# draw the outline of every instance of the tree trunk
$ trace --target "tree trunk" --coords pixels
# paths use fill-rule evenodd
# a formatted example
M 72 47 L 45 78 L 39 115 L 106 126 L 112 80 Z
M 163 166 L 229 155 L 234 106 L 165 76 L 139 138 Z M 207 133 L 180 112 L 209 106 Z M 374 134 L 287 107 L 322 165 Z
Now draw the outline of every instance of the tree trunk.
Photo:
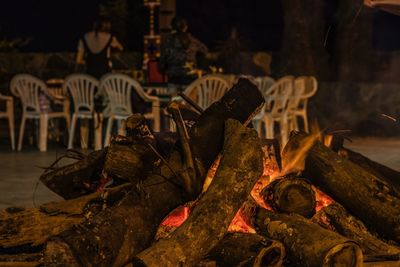
M 320 223 L 326 220 L 328 225 L 334 227 L 335 231 L 342 235 L 351 239 L 355 241 L 360 245 L 362 249 L 365 254 L 374 255 L 392 255 L 397 254 L 398 256 L 400 252 L 400 248 L 395 247 L 388 244 L 382 241 L 370 233 L 366 228 L 363 223 L 352 216 L 339 204 L 335 203 L 325 207 L 317 213 L 313 219 Z
M 317 141 L 310 150 L 305 160 L 305 165 L 304 176 L 320 189 L 342 205 L 352 214 L 363 221 L 372 232 L 376 232 L 389 239 L 400 241 L 400 202 L 399 195 L 394 191 L 390 185 L 382 181 L 372 174 L 366 171 L 359 166 L 341 157 Z M 293 148 L 298 146 L 299 143 L 307 137 L 298 133 L 290 139 L 284 150 L 289 151 Z
M 261 193 L 265 203 L 271 206 L 275 211 L 289 214 L 292 213 L 298 214 L 308 218 L 312 217 L 315 213 L 316 203 L 316 196 L 310 184 L 306 180 L 297 178 L 282 178 L 274 181 L 265 188 Z
M 176 174 L 182 169 L 182 158 L 179 146 L 175 146 L 174 150 L 169 157 L 166 163 L 162 164 L 159 170 L 155 170 L 153 174 L 143 181 L 139 193 L 131 193 L 115 207 L 106 210 L 82 224 L 63 233 L 48 243 L 46 257 L 48 264 L 56 262 L 74 262 L 69 266 L 119 266 L 150 245 L 158 227 L 165 216 L 174 209 L 188 200 L 184 197 L 185 193 Z M 201 168 L 198 183 L 202 185 L 206 176 L 207 171 L 222 148 L 224 127 L 225 121 L 230 118 L 238 120 L 243 123 L 250 121 L 262 105 L 264 100 L 257 87 L 247 80 L 242 79 L 223 96 L 221 100 L 210 106 L 201 116 L 191 129 L 189 133 L 195 161 Z
M 154 245 L 137 255 L 134 261 L 134 266 L 179 266 L 193 266 L 202 260 L 214 246 L 222 239 L 226 232 L 237 211 L 248 197 L 252 188 L 263 172 L 263 154 L 261 148 L 261 144 L 256 132 L 245 127 L 236 121 L 232 120 L 227 120 L 225 130 L 225 137 L 222 157 L 214 178 L 209 188 L 200 199 L 187 220 L 167 238 L 159 241 Z
M 320 267 L 347 266 L 358 267 L 362 266 L 363 258 L 362 252 L 359 246 L 354 242 L 334 232 L 323 228 L 307 220 L 303 217 L 298 215 L 289 215 L 272 213 L 266 210 L 259 209 L 256 215 L 256 226 L 260 229 L 263 234 L 272 239 L 280 241 L 284 244 L 289 259 L 293 265 L 304 267 Z
M 219 267 L 243 266 L 262 267 L 282 266 L 285 255 L 285 249 L 282 243 L 272 240 L 260 235 L 256 234 L 229 233 L 219 242 L 217 246 L 212 249 L 207 258 L 216 262 Z

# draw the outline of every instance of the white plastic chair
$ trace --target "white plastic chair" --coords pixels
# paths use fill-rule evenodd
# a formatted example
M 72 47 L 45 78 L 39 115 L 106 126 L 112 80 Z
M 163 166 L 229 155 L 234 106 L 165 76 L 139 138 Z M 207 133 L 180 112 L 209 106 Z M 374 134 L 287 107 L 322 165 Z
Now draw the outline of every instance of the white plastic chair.
M 117 119 L 118 123 L 119 133 L 124 135 L 124 129 L 121 122 L 132 115 L 132 109 L 131 96 L 132 90 L 135 90 L 138 95 L 146 102 L 152 103 L 152 108 L 151 112 L 143 114 L 145 118 L 153 121 L 153 130 L 157 132 L 160 131 L 160 102 L 157 97 L 148 95 L 137 81 L 130 77 L 124 74 L 116 74 L 110 73 L 102 77 L 100 84 L 100 90 L 105 92 L 109 99 L 110 111 L 108 119 L 106 134 L 104 142 L 104 146 L 108 145 L 110 140 L 113 121 Z
M 294 88 L 288 102 L 288 108 L 287 108 L 289 123 L 291 130 L 299 130 L 298 121 L 299 116 L 303 120 L 304 126 L 304 130 L 309 133 L 309 127 L 308 116 L 307 111 L 308 101 L 317 91 L 318 83 L 315 77 L 311 76 L 300 76 L 294 80 Z
M 0 118 L 2 119 L 4 118 L 8 120 L 9 125 L 9 129 L 11 142 L 11 146 L 13 151 L 15 150 L 15 138 L 14 115 L 14 111 L 13 98 L 10 96 L 5 96 L 0 94 L 0 101 L 6 101 L 6 110 L 4 111 L 0 111 Z
M 282 147 L 285 145 L 288 139 L 288 119 L 286 110 L 289 97 L 292 92 L 293 88 L 293 83 L 294 79 L 293 76 L 285 76 L 273 84 L 268 91 L 264 95 L 266 103 L 264 105 L 260 114 L 259 114 L 253 119 L 253 123 L 256 129 L 261 136 L 263 131 L 262 127 L 264 123 L 264 137 L 269 139 L 274 138 L 274 126 L 276 121 L 279 125 L 281 135 L 281 143 Z
M 268 76 L 264 76 L 262 77 L 258 77 L 254 79 L 254 83 L 262 93 L 265 96 L 268 91 L 270 88 L 276 81 L 272 78 Z
M 189 85 L 183 93 L 188 96 L 194 100 L 201 108 L 206 109 L 212 104 L 220 99 L 229 89 L 229 84 L 227 80 L 217 75 L 207 75 L 196 80 Z
M 78 119 L 94 119 L 95 128 L 99 127 L 98 123 L 95 117 L 97 114 L 94 109 L 94 97 L 95 91 L 99 88 L 99 84 L 98 80 L 93 77 L 86 74 L 73 74 L 68 76 L 67 76 L 63 85 L 63 89 L 65 92 L 69 92 L 72 98 L 74 106 L 74 113 L 73 113 L 69 139 L 68 144 L 68 149 L 73 148 L 73 142 L 76 128 L 76 124 Z M 88 133 L 86 128 L 81 128 L 81 145 L 82 149 L 88 149 L 87 134 Z M 95 149 L 99 148 L 97 143 L 95 139 Z
M 65 118 L 68 128 L 70 124 L 70 117 L 69 113 L 64 111 L 60 112 L 54 112 L 41 108 L 40 101 L 40 94 L 42 93 L 50 98 L 49 92 L 48 94 L 46 84 L 41 80 L 29 74 L 20 74 L 13 77 L 10 83 L 11 91 L 14 95 L 20 98 L 22 103 L 22 116 L 18 144 L 18 151 L 22 150 L 22 145 L 26 119 L 38 119 L 40 123 L 39 138 L 39 147 L 40 151 L 47 151 L 47 145 L 48 125 L 49 119 L 58 118 Z

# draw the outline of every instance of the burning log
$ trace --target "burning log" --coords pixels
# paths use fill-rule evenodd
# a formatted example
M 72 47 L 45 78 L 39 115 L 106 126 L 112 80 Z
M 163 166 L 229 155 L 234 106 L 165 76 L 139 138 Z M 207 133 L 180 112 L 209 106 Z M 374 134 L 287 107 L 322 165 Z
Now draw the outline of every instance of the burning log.
M 235 120 L 227 120 L 225 130 L 225 137 L 222 157 L 218 168 L 214 178 L 209 188 L 200 199 L 187 220 L 167 238 L 159 241 L 154 245 L 137 255 L 133 262 L 134 266 L 193 266 L 202 260 L 212 248 L 222 239 L 226 232 L 237 211 L 248 197 L 252 188 L 263 172 L 263 154 L 261 148 L 261 144 L 256 132 L 243 126 Z
M 341 205 L 336 203 L 325 207 L 316 214 L 313 219 L 323 226 L 325 221 L 328 225 L 334 228 L 337 233 L 356 241 L 360 245 L 362 249 L 365 254 L 374 255 L 397 255 L 397 258 L 399 258 L 400 248 L 390 245 L 382 241 L 368 231 L 363 223 L 349 214 Z
M 399 172 L 381 164 L 370 159 L 366 157 L 361 154 L 346 148 L 339 149 L 339 154 L 343 156 L 352 162 L 358 165 L 367 171 L 386 182 L 393 186 L 399 193 L 400 191 L 400 172 Z
M 285 249 L 281 242 L 272 240 L 260 235 L 256 234 L 229 233 L 219 242 L 217 246 L 213 248 L 211 252 L 208 254 L 207 258 L 216 262 L 218 267 L 244 266 L 263 267 L 282 266 L 283 260 L 285 257 Z
M 277 240 L 284 244 L 288 257 L 294 265 L 299 266 L 317 267 L 324 266 L 362 266 L 363 260 L 362 252 L 359 246 L 354 242 L 334 232 L 323 228 L 307 220 L 303 216 L 296 215 L 276 214 L 263 209 L 259 209 L 256 215 L 255 222 L 260 231 L 269 238 Z
M 103 166 L 106 157 L 107 149 L 102 149 L 104 150 L 95 151 L 86 156 L 84 154 L 76 152 L 69 152 L 66 157 L 68 157 L 80 160 L 78 161 L 53 170 L 51 168 L 40 177 L 40 181 L 46 185 L 51 190 L 65 199 L 72 199 L 94 192 L 89 187 L 84 185 L 90 184 L 92 181 L 100 179 Z M 59 159 L 53 164 L 55 166 Z
M 400 241 L 400 202 L 399 195 L 394 191 L 390 185 L 382 181 L 372 174 L 366 171 L 359 166 L 341 157 L 317 141 L 311 148 L 306 156 L 304 174 L 312 183 L 318 187 L 325 193 L 341 204 L 352 214 L 363 221 L 367 227 L 389 239 Z M 291 150 L 307 137 L 301 134 L 297 134 L 291 138 L 284 150 L 284 153 Z
M 117 205 L 100 213 L 93 218 L 76 227 L 67 230 L 47 243 L 45 256 L 47 264 L 68 262 L 70 266 L 84 265 L 89 266 L 100 266 L 121 265 L 128 261 L 135 255 L 150 245 L 160 223 L 167 214 L 180 205 L 188 201 L 187 194 L 183 189 L 178 173 L 182 170 L 182 154 L 179 146 L 175 146 L 174 150 L 158 169 L 141 183 L 139 191 L 130 193 Z M 222 148 L 224 127 L 225 121 L 230 118 L 236 119 L 243 123 L 250 121 L 252 117 L 263 104 L 263 97 L 257 88 L 247 80 L 242 79 L 218 101 L 205 110 L 189 132 L 190 142 L 195 161 L 200 171 L 197 182 L 202 185 L 206 176 L 207 171 Z
M 286 178 L 278 179 L 269 184 L 261 193 L 265 203 L 271 206 L 275 211 L 285 213 L 293 213 L 301 215 L 307 218 L 314 216 L 316 205 L 316 195 L 309 182 L 304 179 L 294 178 Z

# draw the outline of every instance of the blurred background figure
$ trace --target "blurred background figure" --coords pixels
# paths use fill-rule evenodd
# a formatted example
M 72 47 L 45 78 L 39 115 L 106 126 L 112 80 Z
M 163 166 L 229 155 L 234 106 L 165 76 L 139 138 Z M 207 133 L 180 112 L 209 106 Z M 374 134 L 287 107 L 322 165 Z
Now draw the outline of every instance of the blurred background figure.
M 194 37 L 188 32 L 188 24 L 185 18 L 180 17 L 176 17 L 171 21 L 172 31 L 165 39 L 162 43 L 159 67 L 161 71 L 166 73 L 169 83 L 179 85 L 187 85 L 198 77 L 195 71 L 199 66 L 200 61 L 204 61 L 205 57 L 208 52 L 208 48 L 204 44 Z
M 110 59 L 112 48 L 122 51 L 123 47 L 117 39 L 116 37 L 111 34 L 111 22 L 105 18 L 101 18 L 94 22 L 92 31 L 87 32 L 79 41 L 77 55 L 78 70 L 84 69 L 86 73 L 99 79 L 103 75 L 111 71 L 112 67 Z

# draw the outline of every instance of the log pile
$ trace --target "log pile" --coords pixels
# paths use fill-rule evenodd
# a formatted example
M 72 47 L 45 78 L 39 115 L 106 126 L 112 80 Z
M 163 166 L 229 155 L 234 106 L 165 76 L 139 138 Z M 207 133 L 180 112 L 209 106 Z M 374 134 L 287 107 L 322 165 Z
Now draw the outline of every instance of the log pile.
M 40 179 L 47 186 L 66 200 L 29 208 L 12 207 L 0 212 L 0 266 L 246 266 L 363 266 L 363 262 L 384 262 L 398 266 L 400 250 L 396 242 L 400 242 L 400 196 L 398 192 L 398 173 L 349 150 L 326 147 L 306 134 L 294 133 L 280 155 L 279 144 L 273 140 L 260 140 L 248 124 L 263 104 L 264 99 L 258 89 L 247 80 L 241 79 L 217 102 L 204 111 L 197 109 L 193 121 L 184 121 L 185 114 L 192 103 L 170 103 L 167 110 L 176 123 L 176 133 L 153 133 L 141 115 L 135 113 L 126 122 L 126 136 L 114 136 L 108 148 L 86 155 L 70 150 L 67 155 L 77 161 L 60 167 L 58 161 L 47 169 Z M 175 222 L 161 238 L 154 239 L 161 225 L 171 220 L 176 215 Z M 211 166 L 216 167 L 210 184 L 204 187 L 207 174 Z M 233 228 L 232 224 L 244 224 Z

